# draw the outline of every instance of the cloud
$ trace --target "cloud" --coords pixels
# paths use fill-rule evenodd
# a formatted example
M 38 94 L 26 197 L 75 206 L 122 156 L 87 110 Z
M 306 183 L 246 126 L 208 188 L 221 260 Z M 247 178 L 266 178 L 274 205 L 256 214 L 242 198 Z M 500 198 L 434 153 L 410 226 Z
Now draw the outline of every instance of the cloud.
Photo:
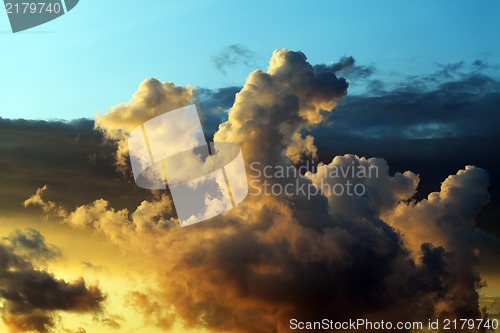
M 49 259 L 59 255 L 59 251 L 46 244 L 42 235 L 34 229 L 29 229 L 24 232 L 16 231 L 0 243 L 0 298 L 3 302 L 2 313 L 2 319 L 11 332 L 23 332 L 34 331 L 43 333 L 52 331 L 55 326 L 56 315 L 58 311 L 78 313 L 89 313 L 101 311 L 106 295 L 95 285 L 87 285 L 83 278 L 70 282 L 57 278 L 52 274 L 36 265 L 37 259 Z
M 434 90 L 439 90 L 443 87 L 458 88 L 457 90 L 449 89 L 449 95 L 440 97 L 451 99 L 463 93 L 470 94 L 480 95 L 493 91 L 498 92 L 498 66 L 486 62 L 479 59 L 471 63 L 460 61 L 455 63 L 443 64 L 436 64 L 436 71 L 423 75 L 410 75 L 394 72 L 384 76 L 374 76 L 363 82 L 368 85 L 368 89 L 364 94 L 375 96 L 384 95 L 388 95 L 394 92 L 425 93 Z M 490 85 L 484 85 L 479 88 L 472 84 L 466 84 L 469 82 L 478 82 L 480 85 L 484 80 L 489 81 Z M 469 91 L 462 89 L 465 87 L 469 88 Z
M 241 87 L 226 87 L 215 90 L 200 88 L 196 88 L 194 95 L 194 102 L 197 104 L 200 111 L 200 116 L 204 130 L 209 135 L 213 135 L 221 123 L 227 120 L 227 112 L 233 104 L 235 99 L 235 95 L 241 90 Z M 211 142 L 212 137 L 208 138 Z
M 3 241 L 7 243 L 9 248 L 16 249 L 16 253 L 20 256 L 26 258 L 31 258 L 32 262 L 46 263 L 46 262 L 57 258 L 62 255 L 60 249 L 54 246 L 45 243 L 45 238 L 35 229 L 29 228 L 22 231 L 16 230 L 8 237 L 3 237 Z
M 334 72 L 335 74 L 344 76 L 351 80 L 357 80 L 369 78 L 371 76 L 375 73 L 375 68 L 371 66 L 361 66 L 356 64 L 354 57 L 350 56 L 345 56 L 340 58 L 338 62 L 335 62 L 329 65 L 322 64 L 316 65 L 314 67 L 316 71 L 320 72 L 329 70 Z
M 410 171 L 391 173 L 387 162 L 380 158 L 366 158 L 350 154 L 335 157 L 304 177 L 298 177 L 299 185 L 321 184 L 321 180 L 339 182 L 354 181 L 365 186 L 367 192 L 360 196 L 321 194 L 310 196 L 250 196 L 238 207 L 212 220 L 186 228 L 179 228 L 168 193 L 158 194 L 132 209 L 116 209 L 105 198 L 80 206 L 62 218 L 63 222 L 78 228 L 93 228 L 124 249 L 141 255 L 141 262 L 153 270 L 157 285 L 131 292 L 128 303 L 144 314 L 147 323 L 168 328 L 174 317 L 187 327 L 203 327 L 218 331 L 243 332 L 289 332 L 288 323 L 291 318 L 307 320 L 363 318 L 388 321 L 423 320 L 439 316 L 471 318 L 481 317 L 477 291 L 483 284 L 478 272 L 478 247 L 497 243 L 474 225 L 474 216 L 488 200 L 488 175 L 483 169 L 469 166 L 446 179 L 440 189 L 422 201 L 414 198 L 421 177 Z M 293 167 L 302 165 L 305 156 L 313 156 L 319 152 L 311 134 L 324 122 L 347 93 L 347 80 L 335 76 L 338 69 L 326 66 L 320 70 L 309 64 L 304 53 L 278 49 L 273 53 L 268 71 L 252 71 L 228 112 L 228 118 L 214 135 L 215 141 L 227 141 L 239 144 L 248 165 L 256 161 L 265 166 Z M 98 125 L 108 137 L 119 140 L 133 125 L 171 105 L 149 102 L 150 97 L 135 100 L 136 95 L 151 96 L 150 90 L 160 86 L 161 97 L 166 93 L 163 85 L 156 81 L 152 86 L 142 85 L 132 101 L 103 115 Z M 377 177 L 352 177 L 347 174 L 333 180 L 325 175 L 329 169 L 352 166 L 377 167 Z M 282 186 L 288 179 L 260 175 L 256 186 L 263 186 L 263 180 Z M 32 201 L 40 205 L 51 205 L 42 193 Z M 433 228 L 433 234 L 422 232 L 424 228 Z M 167 304 L 160 312 L 156 304 Z
M 401 202 L 391 211 L 385 214 L 383 218 L 390 225 L 400 232 L 408 248 L 416 256 L 420 256 L 422 251 L 426 252 L 428 248 L 424 241 L 442 249 L 441 259 L 446 267 L 446 279 L 441 279 L 440 284 L 447 284 L 448 293 L 437 305 L 446 315 L 455 314 L 462 315 L 471 314 L 479 307 L 477 293 L 477 289 L 483 282 L 477 270 L 480 244 L 493 244 L 498 251 L 500 244 L 498 240 L 476 228 L 475 217 L 479 211 L 489 200 L 487 189 L 489 182 L 488 174 L 484 170 L 471 166 L 467 167 L 448 177 L 442 184 L 440 192 L 434 192 L 429 194 L 428 198 L 418 202 Z
M 464 244 L 470 243 L 470 239 L 463 239 L 463 237 L 475 237 L 475 232 L 465 232 L 475 226 L 474 218 L 482 207 L 490 200 L 487 190 L 489 183 L 489 177 L 486 171 L 472 166 L 468 166 L 455 175 L 451 175 L 442 183 L 440 192 L 433 192 L 425 199 L 416 203 L 399 203 L 395 210 L 390 213 L 385 219 L 389 224 L 394 226 L 405 235 L 414 235 L 416 239 L 408 239 L 410 249 L 417 252 L 421 245 L 421 239 L 427 238 L 435 245 L 457 252 L 464 248 Z
M 275 159 L 281 159 L 283 147 L 296 155 L 301 152 L 300 145 L 311 150 L 313 145 L 305 145 L 297 137 L 302 129 L 306 129 L 322 121 L 326 113 L 334 108 L 339 100 L 346 94 L 348 86 L 344 78 L 339 78 L 331 71 L 316 72 L 312 66 L 307 62 L 304 54 L 300 52 L 288 52 L 284 50 L 276 50 L 271 59 L 268 71 L 264 72 L 258 70 L 251 73 L 242 89 L 236 96 L 235 103 L 229 112 L 228 121 L 220 125 L 218 132 L 214 136 L 215 141 L 238 143 L 241 147 L 244 155 L 262 163 L 271 163 Z
M 136 206 L 145 198 L 150 197 L 150 191 L 138 191 L 133 182 L 123 181 L 123 176 L 116 172 L 115 161 L 116 147 L 114 143 L 104 142 L 102 134 L 93 129 L 95 123 L 91 120 L 81 119 L 65 122 L 54 122 L 18 119 L 16 120 L 0 119 L 0 184 L 0 208 L 4 214 L 23 219 L 27 213 L 39 215 L 38 210 L 22 210 L 22 204 L 26 198 L 32 195 L 35 189 L 47 184 L 50 188 L 49 201 L 64 202 L 64 209 L 72 209 L 83 202 L 93 201 L 105 196 L 115 207 Z M 88 156 L 95 155 L 94 162 L 89 161 Z
M 119 329 L 122 327 L 122 323 L 125 321 L 123 317 L 118 315 L 110 315 L 100 321 L 104 325 L 114 329 Z
M 496 142 L 500 140 L 497 129 L 500 125 L 500 119 L 496 106 L 500 101 L 500 83 L 492 73 L 479 72 L 470 68 L 467 64 L 463 64 L 463 70 L 452 78 L 440 78 L 438 82 L 432 82 L 433 75 L 406 79 L 398 86 L 374 94 L 348 95 L 338 106 L 311 134 L 315 139 L 320 155 L 320 160 L 326 163 L 334 156 L 349 153 L 365 156 L 375 156 L 385 158 L 393 170 L 411 170 L 421 175 L 421 180 L 417 194 L 418 199 L 424 198 L 431 192 L 438 190 L 443 179 L 465 165 L 476 165 L 487 170 L 490 175 L 490 188 L 491 200 L 478 216 L 478 226 L 500 237 L 499 219 L 500 195 L 500 161 Z
M 127 138 L 129 133 L 138 126 L 142 125 L 145 121 L 163 113 L 188 105 L 192 99 L 194 88 L 189 86 L 183 87 L 176 86 L 170 82 L 161 82 L 155 79 L 147 79 L 140 84 L 137 91 L 128 103 L 123 103 L 111 109 L 104 115 L 97 114 L 95 120 L 95 128 L 101 131 L 107 139 L 117 142 L 118 148 L 116 154 L 117 164 L 122 170 L 126 168 L 128 153 Z
M 228 74 L 227 73 L 228 68 L 241 64 L 248 68 L 249 67 L 255 66 L 256 58 L 256 54 L 252 51 L 242 45 L 237 44 L 233 44 L 225 47 L 215 55 L 211 56 L 211 61 L 218 70 L 224 74 Z
M 160 300 L 153 296 L 153 291 L 147 294 L 136 291 L 132 291 L 127 296 L 126 303 L 137 311 L 139 311 L 144 315 L 146 325 L 152 325 L 167 330 L 171 328 L 175 320 L 175 313 Z
M 53 202 L 49 200 L 47 201 L 42 198 L 43 194 L 47 192 L 49 187 L 48 185 L 45 185 L 37 190 L 36 193 L 24 201 L 23 204 L 24 207 L 34 206 L 38 206 L 42 208 L 42 209 L 47 215 L 51 213 L 62 217 L 66 215 L 66 213 L 63 207 L 59 207 Z
M 335 127 L 335 131 L 330 131 L 328 127 L 322 130 L 332 136 L 347 136 L 365 139 L 395 139 L 400 140 L 423 139 L 458 138 L 480 136 L 497 135 L 496 129 L 500 124 L 500 119 L 494 107 L 500 100 L 500 82 L 487 76 L 472 75 L 459 80 L 444 82 L 434 89 L 421 91 L 418 87 L 411 90 L 405 89 L 386 92 L 381 95 L 373 96 L 362 95 L 354 96 L 348 96 L 344 102 L 339 105 L 338 112 L 330 114 L 327 121 Z M 314 134 L 322 135 L 319 128 Z

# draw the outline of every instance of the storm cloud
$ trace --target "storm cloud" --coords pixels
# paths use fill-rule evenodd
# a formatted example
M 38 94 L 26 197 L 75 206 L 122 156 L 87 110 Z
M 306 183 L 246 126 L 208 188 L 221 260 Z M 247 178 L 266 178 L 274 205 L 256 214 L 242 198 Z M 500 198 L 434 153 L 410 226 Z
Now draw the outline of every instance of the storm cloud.
M 3 322 L 10 328 L 11 332 L 50 332 L 54 329 L 58 311 L 78 313 L 94 313 L 102 310 L 102 304 L 107 297 L 96 285 L 87 285 L 83 278 L 70 282 L 57 278 L 39 265 L 45 260 L 59 256 L 60 251 L 46 244 L 43 236 L 37 231 L 33 229 L 28 229 L 24 231 L 16 231 L 8 237 L 4 237 L 0 243 L 0 299 L 3 303 L 1 310 Z
M 148 323 L 167 328 L 178 318 L 188 327 L 204 327 L 218 331 L 245 332 L 289 332 L 288 323 L 291 318 L 303 320 L 366 318 L 374 320 L 426 320 L 433 317 L 476 318 L 486 315 L 480 310 L 478 291 L 483 282 L 478 272 L 479 250 L 498 247 L 498 240 L 476 227 L 475 216 L 488 201 L 489 175 L 484 169 L 465 164 L 444 177 L 441 187 L 424 198 L 415 198 L 421 177 L 410 170 L 390 171 L 388 162 L 381 158 L 367 158 L 352 154 L 342 154 L 328 160 L 320 156 L 323 146 L 336 145 L 335 141 L 328 142 L 325 128 L 333 123 L 333 131 L 342 118 L 331 120 L 343 105 L 348 86 L 346 80 L 335 75 L 343 68 L 348 68 L 352 62 L 344 58 L 342 66 L 311 66 L 303 53 L 277 49 L 272 56 L 268 70 L 252 72 L 228 112 L 228 118 L 214 134 L 214 140 L 232 142 L 240 145 L 247 164 L 258 162 L 263 165 L 288 167 L 299 166 L 306 160 L 322 161 L 315 172 L 308 173 L 298 181 L 307 184 L 322 182 L 327 170 L 343 166 L 375 166 L 379 172 L 376 178 L 363 177 L 355 180 L 365 185 L 366 193 L 361 196 L 334 195 L 325 192 L 308 198 L 301 196 L 249 196 L 241 205 L 221 216 L 188 228 L 179 228 L 170 196 L 166 193 L 157 193 L 136 207 L 118 209 L 102 198 L 60 215 L 61 221 L 77 228 L 90 228 L 97 230 L 118 246 L 141 254 L 143 262 L 151 263 L 158 283 L 149 290 L 132 290 L 128 302 L 144 314 Z M 118 161 L 126 161 L 126 133 L 145 119 L 178 106 L 173 101 L 188 100 L 193 94 L 188 90 L 154 80 L 145 80 L 130 102 L 114 108 L 96 119 L 96 127 L 117 144 Z M 60 212 L 62 207 L 58 202 L 46 199 L 47 193 L 39 192 L 27 200 L 27 204 L 42 206 L 46 212 Z M 345 115 L 346 121 L 367 121 L 361 116 Z M 284 179 L 260 177 L 274 184 L 283 184 Z M 154 310 L 156 304 L 166 304 L 161 311 Z M 422 228 L 433 229 L 432 233 L 422 232 Z
M 248 68 L 255 65 L 256 61 L 256 54 L 245 46 L 238 44 L 234 44 L 226 46 L 222 49 L 216 54 L 211 57 L 211 61 L 218 70 L 226 75 L 228 69 L 237 65 L 241 64 Z

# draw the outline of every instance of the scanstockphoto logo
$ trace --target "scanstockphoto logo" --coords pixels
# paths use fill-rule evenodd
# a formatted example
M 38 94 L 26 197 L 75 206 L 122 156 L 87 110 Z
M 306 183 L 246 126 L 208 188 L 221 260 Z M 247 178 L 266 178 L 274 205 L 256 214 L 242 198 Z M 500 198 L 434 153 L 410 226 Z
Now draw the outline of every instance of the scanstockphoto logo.
M 244 160 L 239 146 L 231 143 L 213 143 L 207 144 L 196 108 L 193 104 L 185 107 L 164 113 L 147 121 L 132 131 L 128 138 L 128 145 L 131 164 L 135 181 L 138 186 L 148 189 L 170 190 L 174 204 L 181 226 L 191 225 L 225 213 L 243 201 L 248 193 L 248 185 Z
M 47 0 L 37 1 L 15 0 L 4 0 L 5 10 L 9 19 L 12 31 L 14 33 L 26 30 L 43 24 L 58 18 L 73 9 L 78 4 L 79 0 Z
M 250 171 L 249 196 L 304 196 L 309 200 L 313 197 L 317 196 L 338 197 L 346 196 L 353 197 L 364 197 L 367 193 L 367 185 L 365 183 L 379 178 L 379 168 L 375 165 L 360 164 L 357 160 L 344 156 L 344 161 L 340 164 L 336 164 L 326 165 L 322 163 L 318 165 L 312 161 L 307 161 L 298 167 L 291 165 L 264 165 L 259 162 L 254 162 L 250 163 Z

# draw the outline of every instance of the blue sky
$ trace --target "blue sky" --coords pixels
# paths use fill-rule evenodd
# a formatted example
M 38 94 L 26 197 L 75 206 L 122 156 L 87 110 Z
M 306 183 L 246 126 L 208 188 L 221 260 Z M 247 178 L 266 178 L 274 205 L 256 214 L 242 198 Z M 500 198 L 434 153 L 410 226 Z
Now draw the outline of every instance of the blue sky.
M 242 85 L 250 69 L 244 66 L 233 67 L 225 74 L 216 69 L 210 59 L 228 45 L 239 44 L 254 52 L 254 67 L 265 69 L 273 49 L 284 48 L 303 51 L 312 63 L 330 63 L 345 55 L 354 55 L 359 65 L 374 65 L 379 75 L 390 79 L 391 73 L 424 74 L 435 71 L 437 65 L 461 61 L 472 62 L 478 58 L 497 65 L 500 53 L 500 1 L 273 1 L 155 1 L 81 0 L 79 5 L 65 16 L 25 32 L 11 34 L 6 13 L 0 13 L 0 42 L 2 53 L 0 64 L 0 118 L 54 119 L 93 118 L 96 112 L 105 112 L 109 107 L 128 100 L 144 78 L 153 77 L 181 85 L 190 84 L 198 87 L 217 88 L 232 85 Z

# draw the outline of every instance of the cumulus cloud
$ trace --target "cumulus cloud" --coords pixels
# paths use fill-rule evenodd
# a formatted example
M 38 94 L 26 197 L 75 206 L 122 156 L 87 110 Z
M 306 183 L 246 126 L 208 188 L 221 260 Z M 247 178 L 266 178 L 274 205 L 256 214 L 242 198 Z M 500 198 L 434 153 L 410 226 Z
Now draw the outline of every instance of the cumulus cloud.
M 489 195 L 487 190 L 489 179 L 487 172 L 476 167 L 466 165 L 466 168 L 449 177 L 442 183 L 440 192 L 434 192 L 429 194 L 428 198 L 418 202 L 400 202 L 395 209 L 385 215 L 384 220 L 400 232 L 409 249 L 417 256 L 429 250 L 427 243 L 442 249 L 440 257 L 446 268 L 446 278 L 439 282 L 448 284 L 449 292 L 436 306 L 446 314 L 450 313 L 464 315 L 474 313 L 479 307 L 477 292 L 477 288 L 482 282 L 477 269 L 479 250 L 478 245 L 484 243 L 499 243 L 494 238 L 476 228 L 475 217 L 478 212 L 489 200 Z
M 479 136 L 496 135 L 496 129 L 500 124 L 500 118 L 493 106 L 499 103 L 500 95 L 500 82 L 486 76 L 471 75 L 457 80 L 442 82 L 438 87 L 429 90 L 412 87 L 412 89 L 400 89 L 375 96 L 360 95 L 347 97 L 344 103 L 339 106 L 338 113 L 333 113 L 328 120 L 335 125 L 335 131 L 326 131 L 332 136 L 347 136 L 374 139 L 395 139 L 400 140 L 423 139 L 456 138 L 470 137 L 472 139 Z
M 96 285 L 87 285 L 83 278 L 70 282 L 58 278 L 38 265 L 40 259 L 50 259 L 59 255 L 59 251 L 46 244 L 42 235 L 34 229 L 29 229 L 25 231 L 16 231 L 8 237 L 2 239 L 0 243 L 0 299 L 3 303 L 1 310 L 3 321 L 12 333 L 17 332 L 51 332 L 55 328 L 57 312 L 61 311 L 77 313 L 93 313 L 101 311 L 103 302 L 107 296 Z
M 218 132 L 214 135 L 214 140 L 222 142 L 226 141 L 239 144 L 243 151 L 244 155 L 262 163 L 272 163 L 283 157 L 283 149 L 293 153 L 294 158 L 303 150 L 300 146 L 310 151 L 314 149 L 312 144 L 305 145 L 300 138 L 301 130 L 306 130 L 322 121 L 326 112 L 331 111 L 336 105 L 338 100 L 345 96 L 348 86 L 345 79 L 336 77 L 333 71 L 316 72 L 313 67 L 307 62 L 304 54 L 300 52 L 289 52 L 285 50 L 276 50 L 273 55 L 267 72 L 257 70 L 250 74 L 243 88 L 237 95 L 233 107 L 229 110 L 228 121 L 220 125 Z
M 405 77 L 396 85 L 391 87 L 387 86 L 375 94 L 350 95 L 346 97 L 333 113 L 329 114 L 323 123 L 312 131 L 321 156 L 320 160 L 326 163 L 335 155 L 351 153 L 363 156 L 375 156 L 382 157 L 388 161 L 392 170 L 405 170 L 410 169 L 422 177 L 417 194 L 418 199 L 424 198 L 431 192 L 438 190 L 442 181 L 450 174 L 466 165 L 476 165 L 488 171 L 491 180 L 489 189 L 491 200 L 478 216 L 478 225 L 489 232 L 500 235 L 500 186 L 500 162 L 497 145 L 500 138 L 497 129 L 500 125 L 500 118 L 496 107 L 500 102 L 500 83 L 492 65 L 487 66 L 488 71 L 472 69 L 464 62 L 458 71 L 452 72 L 451 68 L 457 68 L 457 64 L 446 66 L 451 78 L 439 74 L 441 68 L 434 74 L 415 77 Z
M 164 113 L 187 105 L 192 101 L 194 88 L 189 86 L 185 87 L 179 87 L 170 82 L 161 82 L 156 79 L 145 79 L 139 86 L 137 91 L 128 103 L 123 103 L 111 109 L 104 115 L 97 114 L 95 120 L 95 128 L 103 132 L 105 137 L 117 142 L 118 148 L 116 155 L 118 166 L 123 169 L 127 166 L 128 151 L 127 138 L 131 131 L 148 120 L 156 116 Z
M 348 217 L 358 214 L 364 216 L 371 214 L 378 216 L 382 215 L 385 211 L 392 211 L 398 203 L 412 198 L 416 191 L 419 183 L 419 176 L 409 171 L 402 173 L 397 172 L 394 176 L 389 176 L 389 166 L 385 160 L 378 158 L 372 158 L 368 159 L 354 155 L 346 155 L 342 156 L 337 156 L 328 164 L 319 163 L 316 173 L 309 172 L 305 175 L 319 188 L 327 185 L 326 189 L 334 189 L 324 194 L 328 201 L 330 214 L 342 215 Z M 335 193 L 336 184 L 341 185 L 344 181 L 349 181 L 353 190 L 358 185 L 363 185 L 363 191 L 367 192 L 366 196 L 340 196 Z M 345 172 L 346 176 L 338 177 L 333 177 L 337 169 Z M 359 171 L 366 172 L 366 176 L 358 177 L 357 175 Z M 357 170 L 358 172 L 348 172 L 352 170 Z
M 449 176 L 441 185 L 441 191 L 430 193 L 427 199 L 417 202 L 401 203 L 384 219 L 405 235 L 411 236 L 416 238 L 407 237 L 408 247 L 414 251 L 418 251 L 422 243 L 422 239 L 426 239 L 433 244 L 455 252 L 460 251 L 471 241 L 467 237 L 478 236 L 473 230 L 475 223 L 474 218 L 479 211 L 489 200 L 487 189 L 489 182 L 489 177 L 486 171 L 472 166 L 468 166 L 454 175 Z
M 157 284 L 153 289 L 133 291 L 127 302 L 143 313 L 148 323 L 169 328 L 173 319 L 179 319 L 188 327 L 204 327 L 217 331 L 244 332 L 289 332 L 288 321 L 292 318 L 303 320 L 366 318 L 376 320 L 424 320 L 437 316 L 475 318 L 483 315 L 479 308 L 477 291 L 482 283 L 477 271 L 477 243 L 488 237 L 474 226 L 474 215 L 488 200 L 486 171 L 470 166 L 445 180 L 440 190 L 421 202 L 414 199 L 420 176 L 410 171 L 391 174 L 384 159 L 345 155 L 334 158 L 298 180 L 299 184 L 320 185 L 322 180 L 331 184 L 351 181 L 363 185 L 367 192 L 359 196 L 337 195 L 327 192 L 312 196 L 249 196 L 241 205 L 221 216 L 188 228 L 179 228 L 170 197 L 165 194 L 143 202 L 135 209 L 115 209 L 104 198 L 82 206 L 62 217 L 63 222 L 79 228 L 94 228 L 126 250 L 141 254 L 141 262 L 154 270 Z M 272 56 L 268 70 L 251 72 L 228 114 L 228 120 L 220 126 L 214 137 L 215 141 L 233 142 L 240 146 L 247 164 L 258 162 L 263 166 L 294 167 L 319 153 L 310 134 L 346 94 L 347 82 L 335 74 L 339 69 L 326 66 L 320 70 L 309 64 L 303 53 L 277 49 Z M 161 83 L 141 84 L 139 97 L 103 115 L 95 124 L 109 137 L 118 140 L 136 124 L 170 107 L 166 91 Z M 333 180 L 325 175 L 333 169 L 348 166 L 376 167 L 376 177 L 343 175 Z M 43 191 L 27 202 L 56 209 L 58 205 L 45 200 Z M 277 177 L 264 177 L 262 173 L 256 181 L 259 187 L 264 180 L 281 186 L 289 180 Z M 151 98 L 158 87 L 162 98 Z M 157 310 L 157 304 L 167 304 L 163 311 Z M 429 227 L 434 233 L 422 232 Z

